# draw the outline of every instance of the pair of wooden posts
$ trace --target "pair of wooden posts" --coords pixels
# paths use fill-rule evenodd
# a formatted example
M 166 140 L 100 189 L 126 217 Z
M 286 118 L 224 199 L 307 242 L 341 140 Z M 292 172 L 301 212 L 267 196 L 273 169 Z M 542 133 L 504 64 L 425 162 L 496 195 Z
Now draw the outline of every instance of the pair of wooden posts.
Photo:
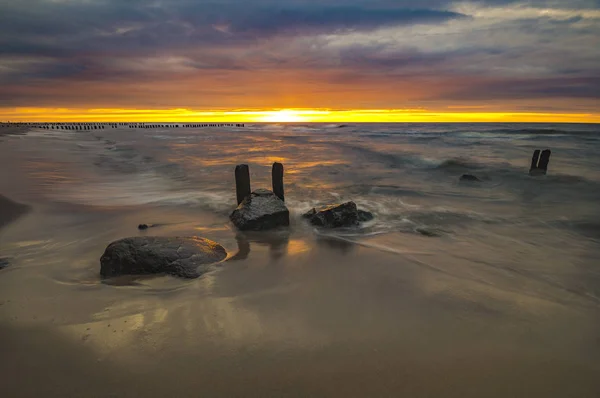
M 251 194 L 251 190 L 249 166 L 245 164 L 236 166 L 235 171 L 237 205 L 241 204 L 244 199 Z M 275 162 L 272 167 L 272 188 L 275 195 L 283 201 L 285 201 L 284 196 L 284 187 L 283 182 L 284 168 L 282 164 Z
M 542 152 L 539 150 L 535 150 L 532 159 L 532 161 L 529 173 L 532 175 L 545 175 L 547 172 L 548 166 L 550 159 L 551 154 L 551 150 L 547 149 Z

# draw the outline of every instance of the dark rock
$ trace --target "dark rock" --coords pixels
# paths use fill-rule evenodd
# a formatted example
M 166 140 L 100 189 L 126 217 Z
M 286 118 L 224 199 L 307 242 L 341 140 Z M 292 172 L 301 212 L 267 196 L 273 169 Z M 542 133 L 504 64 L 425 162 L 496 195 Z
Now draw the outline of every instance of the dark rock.
M 353 202 L 347 202 L 347 203 L 331 205 L 318 209 L 312 209 L 302 216 L 309 219 L 310 223 L 316 226 L 328 228 L 349 227 L 359 225 L 359 213 L 356 204 Z
M 10 262 L 5 258 L 0 258 L 0 270 L 4 269 L 10 266 Z
M 358 209 L 358 221 L 361 222 L 366 222 L 370 221 L 374 219 L 374 215 L 367 211 Z
M 146 224 L 140 224 L 138 227 L 139 230 L 145 230 L 149 228 L 150 227 Z
M 302 215 L 302 217 L 309 219 L 311 219 L 315 214 L 316 216 L 317 212 L 316 208 L 314 208 L 310 210 L 309 211 Z
M 478 182 L 482 181 L 479 178 L 473 175 L 467 174 L 465 174 L 460 177 L 460 181 L 465 181 Z
M 196 278 L 211 270 L 211 265 L 221 261 L 226 258 L 227 254 L 224 248 L 216 242 L 197 237 L 136 237 L 124 239 L 111 243 L 107 248 L 101 258 L 101 276 L 108 277 L 127 275 L 167 274 L 187 278 Z
M 237 228 L 243 231 L 262 231 L 276 228 L 289 226 L 289 211 L 282 200 L 271 191 L 263 189 L 260 189 L 253 192 L 243 200 L 237 208 L 231 215 L 230 219 Z

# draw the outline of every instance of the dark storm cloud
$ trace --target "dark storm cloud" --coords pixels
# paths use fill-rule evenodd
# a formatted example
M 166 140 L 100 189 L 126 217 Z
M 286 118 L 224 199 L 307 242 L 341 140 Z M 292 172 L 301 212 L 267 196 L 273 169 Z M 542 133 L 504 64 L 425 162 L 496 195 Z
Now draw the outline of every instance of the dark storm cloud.
M 231 20 L 230 31 L 234 33 L 246 33 L 262 35 L 286 32 L 303 33 L 307 31 L 311 33 L 329 32 L 339 30 L 370 30 L 381 27 L 412 23 L 423 23 L 440 22 L 450 19 L 464 16 L 453 12 L 422 9 L 418 10 L 396 9 L 372 9 L 356 7 L 316 7 L 314 8 L 286 8 L 257 10 L 253 13 L 242 17 L 237 16 Z
M 492 98 L 501 100 L 520 99 L 572 98 L 589 99 L 600 99 L 600 75 L 593 76 L 549 78 L 531 79 L 514 79 L 508 78 L 500 81 L 480 82 L 479 84 L 457 90 L 447 94 L 443 98 L 455 101 L 461 101 L 486 100 Z
M 453 0 L 279 0 L 213 1 L 195 0 L 0 0 L 0 84 L 40 83 L 59 85 L 70 82 L 144 83 L 219 72 L 271 71 L 275 73 L 295 70 L 322 77 L 325 83 L 385 84 L 386 80 L 392 85 L 404 79 L 423 79 L 472 81 L 464 89 L 452 91 L 448 98 L 480 100 L 486 97 L 515 98 L 537 98 L 545 95 L 568 98 L 596 98 L 597 81 L 590 78 L 597 71 L 598 51 L 594 49 L 600 29 L 581 14 L 567 12 L 564 17 L 525 15 L 512 16 L 510 20 L 488 23 L 499 15 L 480 19 L 457 11 Z M 509 7 L 543 7 L 575 10 L 599 8 L 599 0 L 481 0 L 470 2 L 472 6 Z M 380 28 L 405 29 L 396 41 L 377 33 Z M 452 23 L 449 35 L 429 30 Z M 361 43 L 352 43 L 351 34 L 361 34 Z M 22 97 L 5 98 L 4 103 L 22 101 Z
M 385 26 L 404 25 L 414 23 L 434 23 L 461 17 L 458 13 L 442 10 L 393 8 L 369 8 L 368 3 L 342 7 L 314 2 L 278 2 L 246 1 L 241 7 L 239 2 L 211 2 L 176 0 L 168 2 L 130 1 L 113 0 L 52 2 L 41 0 L 21 0 L 17 2 L 4 0 L 0 2 L 0 56 L 43 56 L 61 59 L 65 62 L 77 62 L 81 59 L 108 55 L 141 56 L 172 53 L 189 49 L 193 51 L 214 48 L 233 48 L 254 45 L 267 38 L 277 36 L 312 35 L 343 30 L 370 30 Z
M 282 2 L 272 3 L 259 1 L 245 2 L 242 8 L 239 2 L 210 2 L 177 0 L 166 2 L 100 0 L 96 1 L 66 1 L 22 0 L 18 2 L 3 0 L 0 4 L 0 57 L 45 57 L 33 60 L 30 66 L 0 72 L 0 81 L 13 80 L 59 78 L 73 76 L 77 78 L 99 78 L 123 76 L 128 73 L 99 63 L 100 58 L 108 56 L 132 57 L 137 56 L 169 55 L 187 50 L 194 52 L 204 50 L 201 63 L 190 54 L 187 66 L 197 69 L 239 69 L 244 67 L 236 63 L 235 57 L 211 54 L 211 48 L 231 48 L 254 45 L 267 38 L 282 35 L 309 35 L 346 30 L 369 30 L 384 26 L 404 25 L 414 23 L 431 23 L 461 17 L 460 14 L 442 10 L 391 8 L 370 9 L 365 3 L 342 7 L 314 2 Z M 61 60 L 66 66 L 57 66 L 54 60 Z
M 300 33 L 328 32 L 341 29 L 364 30 L 385 26 L 414 23 L 425 23 L 438 22 L 462 16 L 455 12 L 429 9 L 379 8 L 371 9 L 368 5 L 343 7 L 317 3 L 288 5 L 284 2 L 267 5 L 260 2 L 230 3 L 224 2 L 216 3 L 177 1 L 160 3 L 139 1 L 51 2 L 40 0 L 21 0 L 17 2 L 0 2 L 0 32 L 3 38 L 10 37 L 33 38 L 62 40 L 67 44 L 73 39 L 72 35 L 96 39 L 114 34 L 116 28 L 132 26 L 135 30 L 156 29 L 162 30 L 178 25 L 189 34 L 202 33 L 213 30 L 215 25 L 227 26 L 230 33 L 263 36 L 289 31 Z M 173 28 L 173 33 L 182 33 Z M 208 42 L 212 37 L 205 37 Z

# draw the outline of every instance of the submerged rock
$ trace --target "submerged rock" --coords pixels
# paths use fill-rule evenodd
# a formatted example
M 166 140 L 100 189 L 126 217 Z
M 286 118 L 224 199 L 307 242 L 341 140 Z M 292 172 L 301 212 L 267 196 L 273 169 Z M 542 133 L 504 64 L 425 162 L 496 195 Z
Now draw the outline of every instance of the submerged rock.
M 230 218 L 233 223 L 239 230 L 246 231 L 261 231 L 273 229 L 280 227 L 285 227 L 289 226 L 289 211 L 282 200 L 271 191 L 263 189 L 260 189 L 253 192 L 243 200 L 237 208 L 231 215 Z
M 0 270 L 2 270 L 10 266 L 10 263 L 8 259 L 4 258 L 0 258 Z
M 460 181 L 465 181 L 478 182 L 482 181 L 479 178 L 473 175 L 469 174 L 464 174 L 460 177 Z
M 139 230 L 146 230 L 150 228 L 154 228 L 164 226 L 170 224 L 139 224 L 138 227 Z
M 374 218 L 370 212 L 359 210 L 354 202 L 345 202 L 347 203 L 331 205 L 319 209 L 313 208 L 302 216 L 309 220 L 312 225 L 328 228 L 350 227 L 359 225 L 360 222 L 368 221 Z
M 374 215 L 371 213 L 367 211 L 358 209 L 358 221 L 361 222 L 366 222 L 370 221 L 374 219 Z
M 211 265 L 221 261 L 226 258 L 227 254 L 225 249 L 217 243 L 204 238 L 194 237 L 134 237 L 124 239 L 111 243 L 107 248 L 101 258 L 101 276 L 107 277 L 126 275 L 168 274 L 186 278 L 196 278 L 211 270 Z

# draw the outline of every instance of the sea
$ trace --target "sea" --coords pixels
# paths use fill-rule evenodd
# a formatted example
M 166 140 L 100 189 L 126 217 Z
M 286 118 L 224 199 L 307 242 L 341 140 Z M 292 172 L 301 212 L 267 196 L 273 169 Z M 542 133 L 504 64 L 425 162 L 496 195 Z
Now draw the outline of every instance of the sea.
M 121 127 L 87 131 L 29 129 L 25 134 L 0 136 L 0 193 L 33 209 L 25 216 L 0 231 L 0 257 L 10 258 L 11 266 L 0 272 L 0 319 L 11 326 L 59 330 L 82 344 L 93 344 L 94 355 L 126 366 L 165 349 L 173 365 L 180 354 L 175 341 L 186 341 L 191 352 L 205 353 L 231 343 L 235 347 L 275 350 L 306 366 L 290 377 L 281 376 L 279 365 L 268 368 L 281 378 L 276 390 L 259 383 L 255 393 L 260 397 L 303 384 L 298 396 L 322 392 L 327 383 L 312 374 L 310 357 L 331 364 L 330 371 L 361 375 L 357 366 L 371 357 L 395 367 L 397 358 L 429 358 L 435 369 L 421 363 L 413 372 L 365 371 L 373 384 L 355 384 L 345 395 L 395 396 L 400 390 L 416 396 L 450 396 L 450 390 L 480 396 L 599 396 L 600 359 L 600 125 L 572 124 L 518 124 L 412 123 L 368 124 L 258 123 L 235 127 L 167 127 L 147 129 Z M 141 235 L 202 236 L 223 244 L 232 258 L 245 247 L 243 256 L 224 262 L 219 270 L 194 282 L 166 276 L 105 281 L 99 276 L 99 259 L 106 245 L 119 238 Z M 271 168 L 274 161 L 284 164 L 285 200 L 292 216 L 289 230 L 249 234 L 237 232 L 228 219 L 236 204 L 234 166 L 249 164 L 252 189 L 271 188 Z M 373 220 L 352 228 L 325 230 L 310 226 L 301 215 L 314 207 L 348 201 L 375 214 Z M 529 168 L 534 150 L 552 150 L 547 175 L 529 176 Z M 440 391 L 424 382 L 428 373 L 439 376 L 447 371 L 464 382 L 440 381 Z M 211 350 L 190 341 L 193 333 L 214 342 Z M 232 396 L 235 387 L 223 381 L 213 393 Z M 262 370 L 250 371 L 257 378 L 265 376 L 266 357 L 255 353 Z M 397 375 L 412 387 L 405 390 L 394 382 Z M 475 175 L 480 181 L 461 181 L 463 174 Z M 357 355 L 345 359 L 341 345 Z M 155 226 L 143 232 L 136 227 L 142 223 Z M 111 333 L 92 334 L 100 325 Z M 376 385 L 388 385 L 388 390 L 367 389 Z M 481 376 L 476 382 L 468 374 Z

